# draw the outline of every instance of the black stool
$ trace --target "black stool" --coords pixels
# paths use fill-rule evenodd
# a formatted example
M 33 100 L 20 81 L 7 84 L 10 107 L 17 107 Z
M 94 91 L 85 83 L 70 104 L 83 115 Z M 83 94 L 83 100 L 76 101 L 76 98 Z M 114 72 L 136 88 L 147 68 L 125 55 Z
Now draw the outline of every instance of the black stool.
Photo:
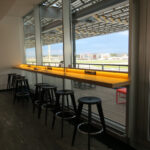
M 12 78 L 12 85 L 11 85 L 14 90 L 16 85 L 16 80 L 21 78 L 21 75 L 15 74 L 17 75 L 13 75 Z
M 13 78 L 13 86 L 14 90 L 14 94 L 15 96 L 16 92 L 22 91 L 25 86 L 26 86 L 27 89 L 29 85 L 25 83 L 27 83 L 25 79 L 24 81 L 25 77 L 23 77 L 20 75 L 15 75 Z
M 55 107 L 56 95 L 57 87 L 52 85 L 48 85 L 50 86 L 43 86 L 42 89 L 42 97 L 45 98 L 46 98 L 46 100 L 42 106 L 43 109 L 45 109 L 45 124 L 47 127 L 47 122 L 48 110 L 52 110 L 53 111 Z M 41 109 L 40 110 L 41 112 Z
M 26 100 L 24 99 L 29 100 L 30 98 L 30 90 L 28 82 L 28 80 L 23 77 L 25 76 L 21 77 L 18 79 L 16 79 L 15 83 L 16 81 L 16 83 L 14 95 L 14 103 L 13 101 L 14 105 L 17 98 L 18 99 Z
M 103 112 L 101 104 L 101 99 L 96 97 L 83 97 L 78 100 L 79 104 L 76 117 L 76 122 L 77 120 L 74 130 L 72 142 L 72 145 L 74 145 L 75 138 L 77 129 L 77 127 L 79 131 L 83 133 L 88 134 L 88 150 L 90 150 L 90 136 L 93 135 L 99 134 L 103 132 L 105 132 L 105 124 Z M 92 115 L 91 105 L 93 105 L 96 104 L 97 106 L 98 111 L 102 126 L 102 128 L 97 130 L 98 129 L 93 127 L 91 121 L 92 123 L 91 119 L 92 119 L 91 115 Z M 80 117 L 82 110 L 84 104 L 88 105 L 88 122 L 86 123 L 81 123 L 79 124 Z
M 36 100 L 40 99 L 40 98 L 41 94 L 40 96 L 42 90 L 42 86 L 46 86 L 50 84 L 47 83 L 39 83 L 35 84 L 35 93 L 33 102 Z
M 8 75 L 7 88 L 7 89 L 11 89 L 12 87 L 12 80 L 14 75 L 15 77 L 16 73 L 11 73 L 9 74 Z
M 60 90 L 56 92 L 56 103 L 55 110 L 53 116 L 52 128 L 54 128 L 55 120 L 56 116 L 60 117 L 61 119 L 61 137 L 63 137 L 63 126 L 64 122 L 63 124 L 64 120 L 74 119 L 73 118 L 75 117 L 76 111 L 76 105 L 75 101 L 74 92 L 71 90 Z M 69 108 L 69 96 L 70 96 L 74 111 L 71 112 Z M 66 109 L 63 107 L 65 107 L 65 103 L 66 101 L 67 105 Z M 63 106 L 60 106 L 60 99 L 61 101 L 61 105 Z M 62 99 L 59 98 L 62 97 Z M 66 100 L 65 98 L 66 96 Z
M 44 92 L 42 88 L 42 87 L 49 86 L 49 84 L 47 83 L 39 83 L 35 84 L 36 89 L 35 87 L 35 95 L 33 101 L 32 100 L 33 106 L 33 115 L 35 111 L 35 108 L 39 109 L 38 110 L 38 119 L 40 119 L 41 111 L 41 107 L 44 103 L 45 102 L 43 96 L 44 96 Z

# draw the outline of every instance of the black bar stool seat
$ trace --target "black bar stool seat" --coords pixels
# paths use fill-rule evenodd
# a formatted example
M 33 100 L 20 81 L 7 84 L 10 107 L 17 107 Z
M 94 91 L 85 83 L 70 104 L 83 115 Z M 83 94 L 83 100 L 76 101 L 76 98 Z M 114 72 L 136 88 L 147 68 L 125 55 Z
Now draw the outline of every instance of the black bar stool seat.
M 75 93 L 71 90 L 60 90 L 55 93 L 58 95 L 70 95 Z
M 68 120 L 72 119 L 76 117 L 75 113 L 70 111 L 66 111 L 62 112 L 60 111 L 56 113 L 56 116 L 64 119 L 64 120 Z
M 101 103 L 101 99 L 96 97 L 92 97 L 91 95 L 91 97 L 89 96 L 87 97 L 83 97 L 78 100 L 80 102 L 78 103 L 87 104 L 92 104 L 90 105 L 94 104 Z
M 26 91 L 21 91 L 23 92 L 18 92 L 17 91 L 16 96 L 21 97 L 26 96 L 30 96 L 30 93 Z
M 76 124 L 74 130 L 72 141 L 72 145 L 74 145 L 75 138 L 77 129 L 78 129 L 78 131 L 84 134 L 88 134 L 88 150 L 90 150 L 90 136 L 93 135 L 99 134 L 103 132 L 105 132 L 105 124 L 103 112 L 101 103 L 101 99 L 97 97 L 94 97 L 90 96 L 88 97 L 83 97 L 78 99 L 78 101 L 79 103 L 77 112 L 76 117 Z M 96 105 L 98 110 L 98 112 L 102 126 L 101 128 L 96 128 L 92 123 L 92 105 Z M 87 122 L 79 123 L 82 110 L 83 106 L 84 105 L 88 105 L 88 120 Z

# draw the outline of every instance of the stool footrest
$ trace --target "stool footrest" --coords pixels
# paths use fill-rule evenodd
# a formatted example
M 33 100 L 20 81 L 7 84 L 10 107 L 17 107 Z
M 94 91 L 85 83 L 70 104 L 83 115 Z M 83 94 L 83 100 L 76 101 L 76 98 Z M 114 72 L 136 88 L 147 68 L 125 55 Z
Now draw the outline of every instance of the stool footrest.
M 43 104 L 42 107 L 43 109 L 47 109 L 45 108 L 52 110 L 54 110 L 55 105 L 53 104 L 48 104 L 50 103 L 46 104 Z
M 72 119 L 76 117 L 75 113 L 68 111 L 63 111 L 65 112 L 59 111 L 61 112 L 57 112 L 56 115 L 57 117 L 62 118 L 66 120 Z
M 80 123 L 77 128 L 78 128 L 78 131 L 84 134 L 96 135 L 102 133 L 104 131 L 102 127 L 100 128 L 102 129 L 99 129 L 95 127 L 90 124 L 89 124 L 86 122 L 82 123 Z
M 30 93 L 28 92 L 18 92 L 17 91 L 16 96 L 21 97 L 26 96 L 30 96 Z

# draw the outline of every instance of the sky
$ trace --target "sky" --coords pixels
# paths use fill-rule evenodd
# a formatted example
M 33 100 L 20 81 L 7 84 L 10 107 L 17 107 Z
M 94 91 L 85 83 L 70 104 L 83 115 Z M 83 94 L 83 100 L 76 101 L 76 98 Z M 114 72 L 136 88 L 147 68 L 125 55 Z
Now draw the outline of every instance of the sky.
M 76 40 L 76 54 L 94 53 L 128 53 L 128 31 L 122 31 L 124 32 L 120 32 L 109 34 L 103 35 L 87 38 Z M 63 53 L 63 44 L 61 43 L 56 43 L 58 44 L 53 44 L 50 46 L 51 50 L 51 55 L 62 55 Z M 31 57 L 35 56 L 35 49 L 33 48 L 29 48 L 31 49 L 27 49 L 26 52 L 27 57 Z M 48 47 L 47 45 L 42 47 L 43 51 L 43 56 L 48 55 Z

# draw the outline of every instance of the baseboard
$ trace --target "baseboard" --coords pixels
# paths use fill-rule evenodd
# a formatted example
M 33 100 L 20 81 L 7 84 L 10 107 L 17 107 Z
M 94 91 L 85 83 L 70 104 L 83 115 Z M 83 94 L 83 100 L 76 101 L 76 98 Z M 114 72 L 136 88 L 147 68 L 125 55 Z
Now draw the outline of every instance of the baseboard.
M 11 91 L 13 89 L 0 89 L 0 92 L 4 92 Z

